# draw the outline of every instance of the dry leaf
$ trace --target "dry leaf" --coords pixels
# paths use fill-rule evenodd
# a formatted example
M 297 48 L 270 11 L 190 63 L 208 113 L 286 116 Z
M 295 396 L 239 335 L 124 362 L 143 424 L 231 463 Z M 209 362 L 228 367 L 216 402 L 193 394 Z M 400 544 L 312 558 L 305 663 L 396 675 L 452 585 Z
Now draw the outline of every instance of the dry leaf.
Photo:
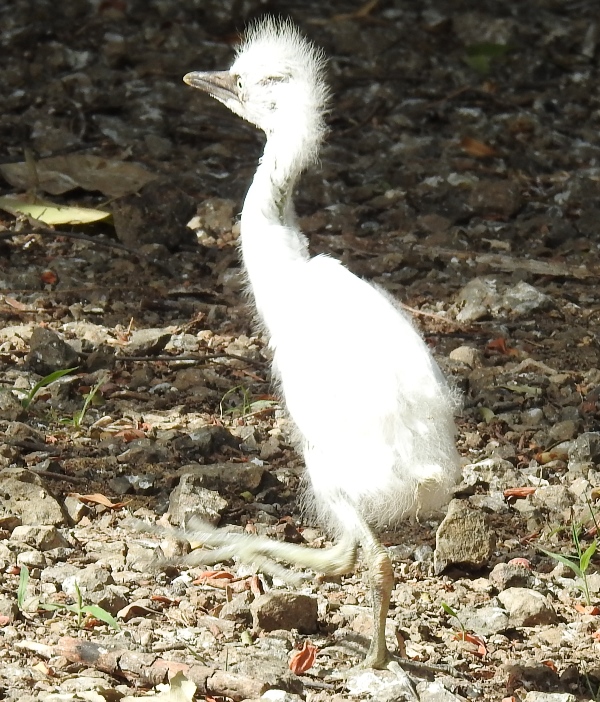
M 30 310 L 29 306 L 22 303 L 11 297 L 8 296 L 4 297 L 4 302 L 11 307 L 15 309 L 23 311 L 26 310 Z
M 302 649 L 294 652 L 290 658 L 289 665 L 290 670 L 296 675 L 300 675 L 310 669 L 314 664 L 318 650 L 316 646 L 312 645 L 308 640 L 303 643 Z
M 81 501 L 84 502 L 99 504 L 111 509 L 119 509 L 127 505 L 131 501 L 113 503 L 105 496 L 99 493 L 84 495 L 77 493 L 70 493 L 71 496 L 75 497 Z
M 491 157 L 497 155 L 497 151 L 492 147 L 478 140 L 469 137 L 465 137 L 461 140 L 460 144 L 464 151 L 470 155 L 476 157 Z
M 54 271 L 50 270 L 45 270 L 40 274 L 41 281 L 45 284 L 55 285 L 58 281 L 58 275 Z
M 205 571 L 200 574 L 193 583 L 201 582 L 208 579 L 213 580 L 219 579 L 228 580 L 233 580 L 234 576 L 230 573 L 225 571 L 216 571 Z
M 505 498 L 524 498 L 535 493 L 537 487 L 517 487 L 504 490 L 503 494 Z
M 483 658 L 487 654 L 487 650 L 484 639 L 478 635 L 466 632 L 460 632 L 455 635 L 455 639 L 464 641 L 474 645 L 476 648 L 476 650 L 471 651 L 473 654 Z
M 110 216 L 110 212 L 91 208 L 60 206 L 54 203 L 37 199 L 32 203 L 29 195 L 7 195 L 0 198 L 0 209 L 16 216 L 20 214 L 30 217 L 48 225 L 77 224 L 87 224 L 105 219 Z
M 511 348 L 507 345 L 506 340 L 502 336 L 489 342 L 486 346 L 486 350 L 491 351 L 495 351 L 500 353 L 504 355 L 518 355 L 519 352 L 515 349 Z
M 155 614 L 156 610 L 151 609 L 140 600 L 137 600 L 125 606 L 125 607 L 118 611 L 117 618 L 127 621 L 133 616 L 141 616 L 152 613 Z
M 36 183 L 31 183 L 31 165 L 24 162 L 0 165 L 0 173 L 13 187 L 28 190 L 35 186 L 48 193 L 58 195 L 79 188 L 89 191 L 98 191 L 108 197 L 120 197 L 138 192 L 143 186 L 158 177 L 136 163 L 114 160 L 108 160 L 94 155 L 78 154 L 72 154 L 41 159 L 35 162 Z
M 600 614 L 600 607 L 592 605 L 583 605 L 579 603 L 574 604 L 574 609 L 578 612 L 582 614 L 592 615 L 596 615 Z

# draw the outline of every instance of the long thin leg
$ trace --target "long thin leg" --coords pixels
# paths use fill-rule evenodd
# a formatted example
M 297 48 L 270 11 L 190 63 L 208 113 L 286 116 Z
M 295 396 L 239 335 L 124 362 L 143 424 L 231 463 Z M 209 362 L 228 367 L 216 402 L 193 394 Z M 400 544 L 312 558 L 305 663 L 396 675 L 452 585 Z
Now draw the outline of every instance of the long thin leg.
M 395 674 L 412 700 L 418 702 L 419 698 L 412 680 L 390 653 L 387 647 L 385 635 L 385 627 L 394 581 L 393 567 L 388 553 L 370 527 L 350 501 L 341 496 L 333 506 L 334 511 L 346 528 L 355 531 L 363 550 L 368 569 L 373 611 L 374 631 L 366 657 L 361 666 L 379 669 L 388 669 Z

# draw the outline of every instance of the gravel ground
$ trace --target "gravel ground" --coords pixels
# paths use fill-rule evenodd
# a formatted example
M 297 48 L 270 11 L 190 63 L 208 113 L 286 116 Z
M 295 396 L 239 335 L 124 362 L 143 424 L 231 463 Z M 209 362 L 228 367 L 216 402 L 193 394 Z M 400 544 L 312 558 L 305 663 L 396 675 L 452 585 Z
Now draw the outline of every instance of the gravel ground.
M 0 677 L 0 697 L 9 700 L 113 700 L 142 695 L 180 670 L 196 685 L 196 698 L 210 700 L 403 700 L 391 674 L 352 670 L 363 654 L 372 626 L 364 571 L 335 580 L 317 577 L 299 590 L 230 562 L 184 570 L 150 568 L 153 555 L 175 558 L 186 548 L 169 538 L 139 534 L 125 522 L 129 515 L 178 525 L 192 511 L 229 528 L 324 548 L 329 537 L 301 513 L 297 498 L 303 467 L 292 446 L 291 429 L 270 387 L 268 353 L 244 300 L 236 247 L 240 206 L 261 150 L 261 137 L 250 127 L 180 82 L 189 70 L 227 67 L 240 28 L 263 11 L 289 15 L 328 53 L 334 97 L 329 134 L 319 166 L 303 178 L 295 201 L 313 253 L 328 252 L 393 293 L 410 310 L 440 363 L 464 395 L 458 443 L 466 468 L 447 517 L 384 532 L 397 572 L 387 630 L 390 647 L 410 660 L 452 666 L 459 676 L 437 673 L 419 682 L 421 700 L 596 701 L 600 694 L 600 562 L 595 552 L 600 494 L 599 355 L 600 92 L 597 6 L 583 0 L 346 2 L 140 1 L 40 1 L 0 7 L 3 54 L 0 127 Z M 13 214 L 15 197 L 42 208 L 31 212 L 51 223 Z M 56 370 L 77 369 L 32 393 L 35 384 Z M 91 208 L 86 214 L 56 207 Z

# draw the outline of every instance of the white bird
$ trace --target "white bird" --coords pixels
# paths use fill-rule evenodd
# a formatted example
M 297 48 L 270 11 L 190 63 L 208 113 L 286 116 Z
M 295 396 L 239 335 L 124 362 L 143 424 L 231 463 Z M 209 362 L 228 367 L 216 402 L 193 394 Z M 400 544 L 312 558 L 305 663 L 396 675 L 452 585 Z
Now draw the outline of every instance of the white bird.
M 187 73 L 184 82 L 205 92 L 266 133 L 266 146 L 244 203 L 241 219 L 241 251 L 249 288 L 273 355 L 273 373 L 297 433 L 311 487 L 311 505 L 339 542 L 329 549 L 313 549 L 249 535 L 233 535 L 197 521 L 184 534 L 218 550 L 192 553 L 187 562 L 206 563 L 232 556 L 274 571 L 276 559 L 328 574 L 347 573 L 353 569 L 359 545 L 368 565 L 374 612 L 374 634 L 364 665 L 385 668 L 392 659 L 385 642 L 385 624 L 394 578 L 390 557 L 376 536 L 376 531 L 407 516 L 436 511 L 445 504 L 459 473 L 454 418 L 457 402 L 426 345 L 396 302 L 383 290 L 355 276 L 338 261 L 326 255 L 310 256 L 306 237 L 299 230 L 292 201 L 293 190 L 300 173 L 315 161 L 324 133 L 329 92 L 324 77 L 325 56 L 289 22 L 266 18 L 250 27 L 229 71 Z

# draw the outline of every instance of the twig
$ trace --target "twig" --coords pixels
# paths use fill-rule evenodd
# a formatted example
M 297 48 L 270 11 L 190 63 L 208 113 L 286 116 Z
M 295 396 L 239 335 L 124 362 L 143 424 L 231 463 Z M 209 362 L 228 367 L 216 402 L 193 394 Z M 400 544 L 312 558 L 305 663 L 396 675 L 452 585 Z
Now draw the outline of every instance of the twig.
M 62 637 L 55 648 L 56 654 L 64 657 L 71 662 L 82 664 L 87 667 L 91 666 L 108 674 L 125 679 L 133 684 L 141 683 L 153 686 L 168 682 L 169 677 L 180 671 L 190 680 L 196 684 L 198 695 L 224 695 L 237 701 L 250 698 L 259 698 L 270 686 L 254 678 L 217 669 L 203 665 L 185 663 L 180 661 L 170 661 L 153 654 L 113 648 L 86 640 Z
M 84 234 L 80 232 L 66 231 L 60 231 L 47 227 L 40 223 L 36 223 L 31 229 L 18 232 L 12 232 L 11 236 L 34 234 L 57 237 L 65 237 L 88 242 L 90 244 L 106 248 L 115 248 L 126 252 L 132 256 L 145 260 L 146 262 L 154 265 L 171 278 L 176 278 L 175 274 L 167 265 L 160 261 L 152 258 L 136 250 L 130 248 L 119 242 L 107 239 L 102 239 Z M 3 232 L 1 238 L 9 238 Z
M 252 359 L 235 354 L 227 353 L 215 353 L 201 356 L 171 356 L 167 355 L 153 356 L 127 356 L 116 355 L 114 360 L 123 361 L 146 362 L 191 362 L 196 363 L 221 358 L 229 358 L 241 361 L 251 365 L 255 365 L 259 367 L 267 367 L 270 365 L 266 362 Z

